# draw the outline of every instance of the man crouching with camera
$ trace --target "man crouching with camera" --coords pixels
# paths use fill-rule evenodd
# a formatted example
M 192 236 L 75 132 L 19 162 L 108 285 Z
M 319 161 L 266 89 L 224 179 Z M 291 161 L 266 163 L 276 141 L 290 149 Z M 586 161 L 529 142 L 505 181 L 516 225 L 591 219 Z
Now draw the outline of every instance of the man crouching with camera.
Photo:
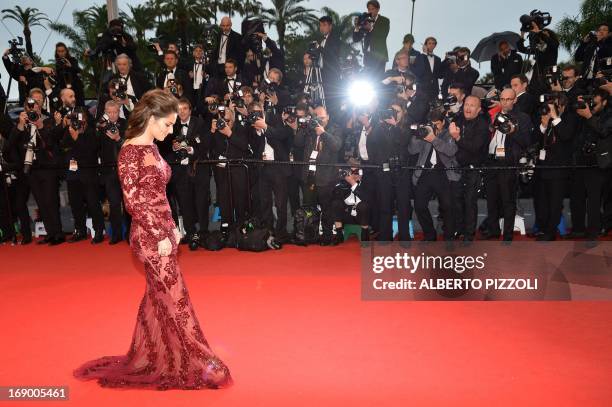
M 501 112 L 497 114 L 493 124 L 494 132 L 489 144 L 486 166 L 493 167 L 508 167 L 518 165 L 519 160 L 525 149 L 529 146 L 533 127 L 529 116 L 514 109 L 516 101 L 516 93 L 511 89 L 505 89 L 500 95 Z M 501 232 L 498 220 L 503 217 L 504 221 L 503 240 L 512 242 L 516 212 L 517 170 L 504 170 L 490 169 L 485 174 L 485 185 L 487 193 L 488 225 L 488 232 L 483 237 L 487 239 L 499 239 Z
M 110 221 L 112 229 L 112 235 L 108 244 L 114 245 L 123 239 L 122 233 L 123 219 L 128 218 L 127 213 L 122 211 L 122 193 L 117 171 L 117 159 L 119 151 L 124 141 L 124 136 L 127 125 L 127 120 L 119 117 L 121 106 L 118 102 L 109 99 L 104 106 L 104 112 L 102 116 L 96 124 L 97 132 L 97 139 L 100 146 L 101 172 L 101 181 L 104 187 L 109 203 L 110 211 Z
M 370 240 L 369 225 L 369 220 L 370 206 L 366 199 L 366 194 L 364 194 L 361 185 L 362 171 L 356 166 L 359 164 L 356 159 L 351 158 L 348 163 L 352 167 L 349 169 L 340 169 L 340 175 L 341 179 L 336 185 L 334 189 L 334 199 L 332 204 L 335 218 L 336 235 L 334 241 L 335 245 L 344 242 L 344 237 L 343 228 L 344 224 L 355 224 L 360 225 L 361 229 L 360 239 L 362 243 Z

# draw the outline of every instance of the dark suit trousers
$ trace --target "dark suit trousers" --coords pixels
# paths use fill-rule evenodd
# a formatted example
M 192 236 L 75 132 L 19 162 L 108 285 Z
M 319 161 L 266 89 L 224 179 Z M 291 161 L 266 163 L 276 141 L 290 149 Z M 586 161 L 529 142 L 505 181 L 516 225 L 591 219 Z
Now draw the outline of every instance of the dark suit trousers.
M 265 166 L 260 169 L 257 185 L 259 200 L 259 218 L 268 229 L 274 232 L 275 236 L 279 238 L 287 236 L 287 217 L 288 187 L 287 176 L 273 166 Z M 274 227 L 274 218 L 272 206 L 275 205 L 277 218 L 276 227 Z
M 86 233 L 86 216 L 88 211 L 92 219 L 93 228 L 96 233 L 102 233 L 104 229 L 104 219 L 99 198 L 98 177 L 80 177 L 75 179 L 67 181 L 69 200 L 74 220 L 75 230 L 81 232 Z
M 514 229 L 514 224 L 516 212 L 517 174 L 516 170 L 488 170 L 485 176 L 485 184 L 487 195 L 488 228 L 490 235 L 497 236 L 501 233 L 498 219 L 503 216 L 504 220 L 504 227 L 503 234 L 504 238 L 512 238 Z M 496 161 L 495 164 L 499 166 L 504 166 L 503 161 Z
M 35 199 L 48 237 L 57 237 L 63 235 L 59 210 L 59 180 L 55 170 L 32 170 L 29 179 L 30 187 Z
M 454 218 L 452 214 L 451 203 L 451 195 L 450 184 L 445 171 L 439 170 L 424 170 L 418 180 L 415 191 L 415 211 L 424 234 L 424 240 L 429 241 L 435 241 L 437 236 L 432 217 L 429 208 L 429 202 L 434 195 L 438 197 L 439 209 L 442 214 L 445 223 L 444 230 L 444 236 L 446 240 L 450 240 L 454 233 Z

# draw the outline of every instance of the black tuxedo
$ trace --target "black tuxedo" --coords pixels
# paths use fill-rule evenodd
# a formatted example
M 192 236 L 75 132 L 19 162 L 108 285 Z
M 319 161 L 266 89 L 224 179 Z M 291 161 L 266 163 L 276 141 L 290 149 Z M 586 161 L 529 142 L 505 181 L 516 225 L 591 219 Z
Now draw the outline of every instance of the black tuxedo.
M 427 54 L 421 54 L 421 57 L 423 70 L 422 74 L 420 78 L 420 84 L 423 89 L 430 97 L 435 98 L 439 93 L 439 83 L 438 79 L 441 79 L 443 76 L 442 61 L 437 55 L 433 55 L 434 63 L 432 71 L 429 59 Z
M 365 33 L 358 31 L 353 31 L 353 42 L 358 42 L 364 39 L 364 47 L 365 51 L 364 60 L 364 66 L 370 70 L 374 70 L 380 73 L 384 72 L 385 64 L 388 60 L 388 51 L 386 42 L 390 27 L 390 22 L 388 18 L 378 15 L 372 31 Z
M 222 77 L 218 76 L 212 78 L 208 83 L 205 92 L 206 97 L 213 95 L 217 95 L 221 100 L 225 94 L 230 93 L 230 89 L 229 82 L 227 77 Z M 240 83 L 241 85 L 244 84 L 240 75 L 237 74 L 235 77 L 235 81 L 232 89 L 236 92 L 239 88 L 237 84 Z
M 174 75 L 176 83 L 182 86 L 183 92 L 183 96 L 190 100 L 193 105 L 193 83 L 187 72 L 177 67 L 174 70 Z M 165 79 L 166 81 L 167 72 L 164 68 L 157 77 L 156 82 L 156 87 L 164 89 Z
M 226 40 L 224 36 L 220 33 L 217 39 L 218 47 L 214 51 L 211 63 L 214 65 L 218 65 L 218 60 L 222 42 L 227 41 L 226 50 L 226 59 L 234 59 L 238 64 L 238 68 L 241 69 L 244 63 L 246 51 L 242 43 L 242 36 L 238 33 L 232 30 Z M 217 74 L 223 75 L 223 64 L 219 64 L 219 70 Z

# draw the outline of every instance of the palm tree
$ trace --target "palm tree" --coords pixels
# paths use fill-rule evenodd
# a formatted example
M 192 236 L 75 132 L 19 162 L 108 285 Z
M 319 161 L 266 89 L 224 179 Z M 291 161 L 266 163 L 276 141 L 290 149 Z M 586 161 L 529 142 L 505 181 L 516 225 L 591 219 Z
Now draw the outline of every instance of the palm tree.
M 31 28 L 37 26 L 45 28 L 40 22 L 46 22 L 51 23 L 51 22 L 45 13 L 39 12 L 38 8 L 30 8 L 30 7 L 23 9 L 18 5 L 13 9 L 2 9 L 3 16 L 2 19 L 3 21 L 7 19 L 15 21 L 22 26 L 28 55 L 33 56 L 33 53 L 31 37 Z
M 155 28 L 155 13 L 153 9 L 144 5 L 133 6 L 128 5 L 131 15 L 126 22 L 126 26 L 135 31 L 135 37 L 138 42 L 143 42 L 145 39 L 145 33 L 147 30 L 151 30 Z
M 284 52 L 285 44 L 285 38 L 287 31 L 293 33 L 298 26 L 303 25 L 307 26 L 314 23 L 319 19 L 312 13 L 313 9 L 307 9 L 300 5 L 304 0 L 272 0 L 273 8 L 264 9 L 261 14 L 262 21 L 270 27 L 275 26 L 278 34 L 278 44 L 281 52 Z
M 85 10 L 73 12 L 73 24 L 69 25 L 60 23 L 52 23 L 50 26 L 52 30 L 60 34 L 68 39 L 70 43 L 69 48 L 71 54 L 76 57 L 82 56 L 87 48 L 93 48 L 96 43 L 98 34 L 104 31 L 107 27 L 107 16 L 106 5 L 100 6 L 93 6 Z M 82 65 L 82 74 L 85 87 L 86 96 L 91 96 L 95 94 L 102 72 L 98 61 L 87 58 L 81 61 Z
M 596 29 L 598 24 L 612 21 L 612 3 L 608 0 L 584 0 L 580 7 L 579 15 L 575 17 L 566 17 L 559 21 L 556 27 L 557 32 L 559 37 L 560 43 L 568 52 L 572 53 L 575 48 L 579 45 L 585 35 L 590 31 Z

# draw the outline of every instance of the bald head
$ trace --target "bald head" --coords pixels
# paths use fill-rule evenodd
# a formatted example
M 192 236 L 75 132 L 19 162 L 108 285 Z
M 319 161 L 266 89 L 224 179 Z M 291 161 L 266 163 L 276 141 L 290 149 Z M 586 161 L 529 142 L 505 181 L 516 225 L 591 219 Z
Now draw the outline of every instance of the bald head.
M 514 90 L 508 88 L 503 90 L 500 97 L 500 101 L 503 113 L 507 113 L 513 110 L 514 105 L 516 101 L 516 94 Z
M 481 111 L 481 102 L 479 98 L 475 96 L 471 95 L 464 99 L 463 110 L 465 119 L 470 120 L 475 119 Z
M 329 116 L 328 116 L 326 108 L 322 106 L 319 106 L 315 108 L 314 113 L 319 121 L 322 125 L 324 127 L 326 127 L 329 121 Z
M 226 16 L 222 18 L 220 23 L 220 27 L 223 33 L 227 34 L 231 31 L 232 27 L 232 23 L 230 17 Z
M 76 102 L 75 93 L 72 89 L 66 88 L 65 88 L 60 91 L 60 98 L 64 106 L 70 107 L 74 107 L 76 106 Z

